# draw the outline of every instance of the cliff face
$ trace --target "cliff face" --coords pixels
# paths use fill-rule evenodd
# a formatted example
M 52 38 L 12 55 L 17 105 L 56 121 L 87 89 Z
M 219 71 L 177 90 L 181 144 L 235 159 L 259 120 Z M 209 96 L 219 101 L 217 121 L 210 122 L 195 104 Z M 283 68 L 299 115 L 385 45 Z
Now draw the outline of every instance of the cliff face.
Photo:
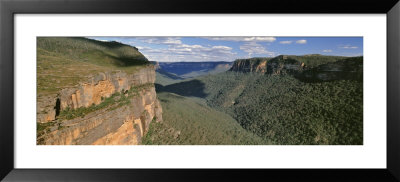
M 230 71 L 243 72 L 249 72 L 266 73 L 267 71 L 267 63 L 269 59 L 270 58 L 252 58 L 248 59 L 239 59 L 234 62 L 230 70 Z
M 48 122 L 55 120 L 56 112 L 57 98 L 57 94 L 51 94 L 49 95 L 44 95 L 38 96 L 37 101 L 37 122 L 43 123 Z
M 142 138 L 147 132 L 150 122 L 154 121 L 158 122 L 162 120 L 162 107 L 157 99 L 154 86 L 155 76 L 154 66 L 147 66 L 130 75 L 123 72 L 111 72 L 101 73 L 93 77 L 73 88 L 64 88 L 56 95 L 52 95 L 44 97 L 38 98 L 38 122 L 47 124 L 49 127 L 44 131 L 38 134 L 37 143 L 49 145 L 68 145 L 72 144 L 85 145 L 95 144 L 100 145 L 112 144 L 119 145 L 125 145 L 140 144 Z
M 233 65 L 230 71 L 243 72 L 249 72 L 267 74 L 279 74 L 289 72 L 302 70 L 304 66 L 304 63 L 291 59 L 286 56 L 277 56 L 279 57 L 271 58 L 260 58 L 240 59 L 236 60 Z
M 154 83 L 155 79 L 155 74 L 154 69 L 150 67 L 146 67 L 139 70 L 135 73 L 130 75 L 122 72 L 112 73 L 102 73 L 88 80 L 88 82 L 80 84 L 77 88 L 71 88 L 63 89 L 60 93 L 60 102 L 61 110 L 68 108 L 68 107 L 74 109 L 81 107 L 87 107 L 93 104 L 97 105 L 100 103 L 102 98 L 106 98 L 111 96 L 114 92 L 120 92 L 124 90 L 129 90 L 131 86 L 140 85 L 148 83 Z
M 363 81 L 363 57 L 352 57 L 354 58 L 349 58 L 335 62 L 331 63 L 323 64 L 317 67 L 310 69 L 305 70 L 302 74 L 297 75 L 298 78 L 304 81 L 309 82 L 329 81 L 336 80 L 356 80 Z
M 349 79 L 358 80 L 362 80 L 363 62 L 363 57 L 340 58 L 340 60 L 333 62 L 328 62 L 327 64 L 325 60 L 321 60 L 321 63 L 317 66 L 313 67 L 309 67 L 303 62 L 298 60 L 299 56 L 286 56 L 282 55 L 274 58 L 261 58 L 239 59 L 235 61 L 233 65 L 229 71 L 244 72 L 248 72 L 272 75 L 288 74 L 293 75 L 303 81 L 310 82 L 330 81 L 335 80 Z M 309 55 L 304 55 L 306 56 L 299 57 L 303 60 L 307 61 Z M 313 60 L 314 64 L 318 61 Z

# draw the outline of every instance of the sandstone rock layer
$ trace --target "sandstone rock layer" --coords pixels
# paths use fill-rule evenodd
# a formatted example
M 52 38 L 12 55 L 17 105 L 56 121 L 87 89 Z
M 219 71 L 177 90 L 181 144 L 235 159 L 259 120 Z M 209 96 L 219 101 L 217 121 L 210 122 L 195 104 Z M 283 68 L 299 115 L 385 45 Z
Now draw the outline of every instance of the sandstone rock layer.
M 155 89 L 153 84 L 155 80 L 155 72 L 153 66 L 149 66 L 139 70 L 133 74 L 127 74 L 123 72 L 105 73 L 101 73 L 91 78 L 87 82 L 83 82 L 74 88 L 66 88 L 61 90 L 58 95 L 55 95 L 38 98 L 38 116 L 37 121 L 41 123 L 49 122 L 54 124 L 45 133 L 37 138 L 37 144 L 54 145 L 133 145 L 141 143 L 141 138 L 145 135 L 148 130 L 150 122 L 154 121 L 158 122 L 162 120 L 162 107 L 157 99 Z M 116 102 L 84 115 L 70 119 L 58 119 L 57 113 L 67 110 L 72 111 L 83 108 L 94 107 L 102 102 L 109 97 L 116 93 L 122 97 L 126 98 L 126 102 L 122 103 Z M 138 88 L 132 96 L 127 97 L 131 87 Z M 140 86 L 147 85 L 144 87 Z

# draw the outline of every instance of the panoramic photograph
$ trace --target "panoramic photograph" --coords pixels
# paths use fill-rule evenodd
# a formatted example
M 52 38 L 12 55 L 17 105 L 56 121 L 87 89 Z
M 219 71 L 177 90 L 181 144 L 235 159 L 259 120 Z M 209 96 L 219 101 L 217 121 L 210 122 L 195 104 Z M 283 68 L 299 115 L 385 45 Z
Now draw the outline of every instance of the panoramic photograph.
M 272 36 L 246 37 L 233 36 L 217 37 L 127 37 L 37 37 L 36 57 L 37 56 L 36 145 L 363 145 L 363 37 L 276 37 Z

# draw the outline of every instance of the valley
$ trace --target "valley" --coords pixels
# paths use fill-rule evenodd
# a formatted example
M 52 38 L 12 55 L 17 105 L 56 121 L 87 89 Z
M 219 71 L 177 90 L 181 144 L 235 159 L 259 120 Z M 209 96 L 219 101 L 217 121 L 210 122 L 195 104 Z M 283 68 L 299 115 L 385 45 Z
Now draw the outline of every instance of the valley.
M 232 65 L 232 62 L 226 62 L 216 61 L 214 62 L 152 62 L 155 66 L 156 67 L 156 71 L 161 75 L 168 77 L 172 79 L 181 79 L 192 78 L 205 75 L 219 73 L 224 72 L 230 69 Z
M 184 61 L 174 62 L 150 61 L 137 47 L 114 41 L 101 41 L 78 37 L 37 37 L 37 132 L 36 145 L 43 145 L 363 145 L 363 56 L 338 56 L 315 54 L 293 55 L 282 55 L 267 57 L 240 58 L 229 61 Z M 213 46 L 220 50 L 219 55 L 232 49 L 222 46 Z M 205 52 L 211 52 L 211 48 L 205 48 Z M 186 45 L 184 51 L 191 46 Z M 184 54 L 194 54 L 192 51 Z M 195 48 L 202 47 L 195 44 Z
M 158 97 L 164 110 L 163 111 L 163 122 L 155 123 L 151 123 L 149 131 L 144 139 L 143 144 L 170 145 L 260 145 L 273 144 L 269 141 L 261 138 L 251 132 L 247 131 L 241 127 L 237 121 L 227 114 L 207 106 L 206 100 L 198 97 L 186 97 L 168 92 L 158 93 Z
M 298 56 L 282 56 L 270 59 L 258 59 L 237 60 L 229 71 L 189 79 L 166 83 L 156 80 L 156 89 L 159 94 L 172 93 L 189 98 L 196 98 L 214 110 L 225 114 L 231 117 L 245 130 L 272 144 L 285 145 L 313 145 L 317 144 L 334 145 L 359 145 L 363 143 L 363 108 L 362 57 L 349 58 L 314 55 L 310 58 L 321 61 L 312 61 L 308 64 L 298 61 L 306 58 Z M 185 120 L 185 116 L 181 116 L 179 120 Z M 166 104 L 161 100 L 162 105 Z

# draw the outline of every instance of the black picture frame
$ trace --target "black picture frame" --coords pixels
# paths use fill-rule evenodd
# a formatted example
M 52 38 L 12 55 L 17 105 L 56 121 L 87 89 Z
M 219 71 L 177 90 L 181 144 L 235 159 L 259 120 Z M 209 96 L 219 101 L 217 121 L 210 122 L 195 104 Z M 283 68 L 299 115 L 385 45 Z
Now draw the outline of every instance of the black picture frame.
M 400 181 L 400 114 L 399 110 L 400 72 L 400 40 L 399 31 L 400 4 L 398 0 L 376 1 L 342 0 L 305 0 L 301 1 L 285 0 L 248 0 L 244 1 L 236 0 L 197 0 L 193 1 L 173 0 L 166 1 L 158 0 L 80 0 L 0 0 L 0 62 L 0 83 L 1 87 L 0 96 L 0 179 L 7 181 L 223 181 L 229 180 L 246 181 L 258 181 L 262 180 L 269 181 Z M 14 169 L 14 162 L 14 54 L 14 14 L 31 14 L 32 13 L 66 13 L 71 14 L 104 13 L 234 13 L 313 13 L 317 15 L 321 13 L 379 13 L 387 15 L 387 169 L 381 169 L 97 169 Z

